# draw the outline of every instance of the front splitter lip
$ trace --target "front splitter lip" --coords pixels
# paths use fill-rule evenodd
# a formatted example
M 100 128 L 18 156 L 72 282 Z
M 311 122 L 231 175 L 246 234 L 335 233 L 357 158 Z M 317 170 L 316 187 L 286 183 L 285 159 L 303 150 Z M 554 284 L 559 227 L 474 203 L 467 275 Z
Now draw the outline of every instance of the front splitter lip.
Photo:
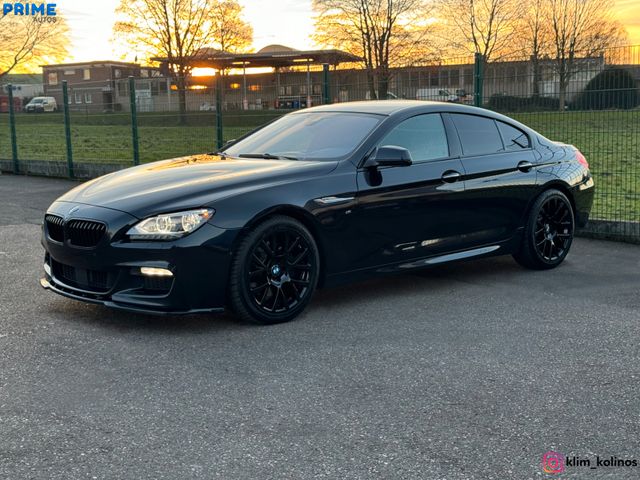
M 218 307 L 203 309 L 194 309 L 178 311 L 171 311 L 143 308 L 138 306 L 115 302 L 108 300 L 102 300 L 88 296 L 77 295 L 59 288 L 47 278 L 44 277 L 40 279 L 40 285 L 44 288 L 60 295 L 74 300 L 106 306 L 106 307 L 133 313 L 160 316 L 176 316 L 198 314 L 223 313 L 225 308 Z

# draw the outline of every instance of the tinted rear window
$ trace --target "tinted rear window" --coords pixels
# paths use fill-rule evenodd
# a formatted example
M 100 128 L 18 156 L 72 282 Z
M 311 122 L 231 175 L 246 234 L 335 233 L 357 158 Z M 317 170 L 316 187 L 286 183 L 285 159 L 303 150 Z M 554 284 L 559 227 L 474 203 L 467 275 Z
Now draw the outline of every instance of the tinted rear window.
M 525 132 L 517 128 L 503 122 L 497 121 L 498 127 L 503 139 L 506 151 L 515 151 L 530 148 L 530 142 L 528 137 Z
M 459 135 L 464 155 L 479 155 L 495 153 L 504 151 L 502 140 L 496 124 L 493 119 L 473 115 L 457 114 L 453 114 L 452 117 Z

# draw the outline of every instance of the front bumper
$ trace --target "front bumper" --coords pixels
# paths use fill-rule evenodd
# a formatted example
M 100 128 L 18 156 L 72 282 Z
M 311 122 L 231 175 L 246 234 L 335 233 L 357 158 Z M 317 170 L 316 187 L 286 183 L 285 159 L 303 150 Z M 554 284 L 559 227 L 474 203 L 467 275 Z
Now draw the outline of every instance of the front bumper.
M 69 298 L 129 311 L 164 315 L 193 313 L 222 312 L 225 304 L 231 248 L 238 230 L 227 230 L 206 224 L 188 236 L 169 242 L 131 242 L 124 239 L 124 234 L 138 219 L 125 213 L 105 208 L 82 205 L 77 212 L 69 212 L 78 205 L 66 202 L 55 202 L 47 212 L 61 217 L 67 222 L 71 219 L 96 220 L 107 224 L 105 239 L 92 248 L 75 247 L 67 241 L 54 241 L 49 234 L 46 222 L 43 228 L 42 243 L 45 250 L 45 274 L 40 283 L 44 288 Z M 141 274 L 141 267 L 151 267 L 169 270 L 174 275 L 170 277 L 150 277 Z

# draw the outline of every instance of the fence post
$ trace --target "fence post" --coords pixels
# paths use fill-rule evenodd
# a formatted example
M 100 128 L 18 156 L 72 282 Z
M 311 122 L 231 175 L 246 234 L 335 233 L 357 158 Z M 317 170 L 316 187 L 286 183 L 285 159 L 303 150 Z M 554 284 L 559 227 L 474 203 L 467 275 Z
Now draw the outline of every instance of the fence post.
M 329 64 L 324 63 L 322 66 L 323 68 L 323 104 L 327 104 L 331 103 L 330 89 L 329 70 Z
M 483 99 L 484 68 L 485 59 L 484 55 L 479 53 L 475 53 L 474 62 L 474 105 L 477 107 L 482 107 Z
M 12 83 L 7 86 L 8 90 L 9 112 L 10 135 L 12 152 L 12 157 L 14 169 L 14 173 L 18 174 L 19 172 L 18 152 L 17 147 L 17 139 L 16 130 L 15 115 Z
M 222 92 L 223 82 L 222 73 L 219 69 L 216 76 L 216 138 L 217 150 L 221 149 L 224 144 L 223 133 L 223 127 L 222 104 Z
M 133 165 L 139 165 L 140 161 L 139 154 L 139 149 L 138 126 L 137 115 L 136 94 L 135 79 L 133 76 L 129 76 L 130 109 L 131 119 L 132 138 L 133 158 Z
M 63 113 L 65 133 L 67 166 L 68 174 L 69 178 L 74 178 L 74 171 L 73 158 L 72 143 L 69 108 L 69 102 L 68 85 L 66 80 L 62 80 L 63 104 Z

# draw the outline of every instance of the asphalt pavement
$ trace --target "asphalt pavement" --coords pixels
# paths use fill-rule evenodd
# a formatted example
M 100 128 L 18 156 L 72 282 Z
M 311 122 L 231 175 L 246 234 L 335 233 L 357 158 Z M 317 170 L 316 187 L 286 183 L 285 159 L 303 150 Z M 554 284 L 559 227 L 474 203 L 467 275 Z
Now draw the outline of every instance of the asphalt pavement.
M 158 318 L 113 311 L 63 298 L 39 288 L 43 251 L 39 243 L 40 222 L 48 203 L 75 184 L 67 181 L 4 175 L 0 177 L 0 479 L 526 479 L 531 478 L 640 479 L 640 467 L 596 466 L 596 456 L 640 461 L 640 246 L 577 238 L 565 263 L 555 271 L 527 272 L 508 257 L 441 266 L 421 273 L 373 280 L 318 292 L 306 313 L 296 322 L 269 327 L 242 325 L 229 315 Z M 564 474 L 544 474 L 540 460 L 550 449 L 568 457 Z M 571 458 L 588 459 L 593 467 L 570 465 Z

